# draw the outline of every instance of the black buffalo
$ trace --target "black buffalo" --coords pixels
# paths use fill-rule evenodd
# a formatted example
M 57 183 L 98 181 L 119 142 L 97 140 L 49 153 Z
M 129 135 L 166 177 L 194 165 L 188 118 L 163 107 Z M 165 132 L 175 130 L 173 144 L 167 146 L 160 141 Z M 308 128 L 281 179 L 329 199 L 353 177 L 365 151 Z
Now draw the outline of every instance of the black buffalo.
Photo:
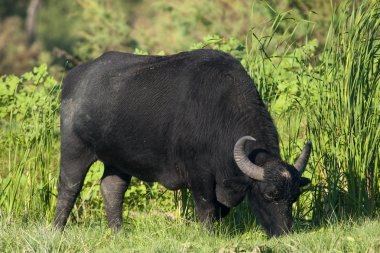
M 190 188 L 200 221 L 207 223 L 215 219 L 223 217 L 246 196 L 258 220 L 268 235 L 279 235 L 291 229 L 292 219 L 292 205 L 300 194 L 300 188 L 311 181 L 301 176 L 310 155 L 311 144 L 307 143 L 295 164 L 291 165 L 281 160 L 277 132 L 271 118 L 249 76 L 240 63 L 228 54 L 212 50 L 198 50 L 169 56 L 142 56 L 117 52 L 109 52 L 94 60 L 78 66 L 70 71 L 63 84 L 61 103 L 61 157 L 55 225 L 62 229 L 65 225 L 76 198 L 82 187 L 85 176 L 91 164 L 100 159 L 106 167 L 100 184 L 109 224 L 114 229 L 120 228 L 122 221 L 122 207 L 124 194 L 133 176 L 145 181 L 157 182 L 170 189 Z

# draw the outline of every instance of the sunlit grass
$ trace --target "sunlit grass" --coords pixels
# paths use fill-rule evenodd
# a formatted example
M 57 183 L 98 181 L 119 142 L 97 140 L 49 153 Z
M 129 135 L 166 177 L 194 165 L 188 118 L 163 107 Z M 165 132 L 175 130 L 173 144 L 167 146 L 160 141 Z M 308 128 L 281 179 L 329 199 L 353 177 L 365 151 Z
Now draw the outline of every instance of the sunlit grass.
M 107 228 L 105 223 L 91 219 L 87 219 L 79 226 L 75 224 L 70 224 L 62 234 L 52 229 L 51 225 L 43 222 L 33 222 L 25 223 L 18 221 L 8 222 L 0 221 L 0 246 L 3 252 L 378 252 L 380 248 L 380 225 L 379 220 L 370 220 L 348 221 L 329 225 L 305 232 L 294 233 L 283 237 L 269 239 L 259 230 L 252 228 L 242 231 L 236 231 L 227 229 L 223 226 L 216 225 L 213 229 L 206 228 L 194 221 L 174 220 L 163 216 L 144 213 L 140 213 L 132 219 L 128 219 L 123 230 L 115 235 Z
M 342 5 L 342 9 L 334 15 L 325 45 L 319 45 L 321 52 L 317 54 L 318 42 L 310 39 L 295 49 L 292 43 L 269 56 L 266 51 L 277 28 L 273 24 L 270 36 L 254 34 L 245 47 L 239 47 L 242 62 L 254 80 L 263 99 L 275 120 L 281 139 L 281 150 L 285 161 L 293 162 L 299 154 L 305 141 L 309 139 L 313 141 L 313 151 L 305 176 L 312 178 L 312 185 L 306 188 L 302 198 L 295 205 L 295 234 L 278 239 L 267 240 L 261 230 L 255 225 L 253 216 L 244 204 L 234 209 L 233 214 L 211 232 L 195 222 L 191 200 L 175 201 L 172 195 L 179 196 L 154 185 L 147 185 L 134 180 L 126 196 L 125 216 L 129 217 L 124 231 L 114 236 L 106 229 L 102 200 L 98 189 L 103 165 L 96 163 L 88 174 L 81 196 L 78 200 L 69 221 L 69 226 L 63 234 L 51 230 L 50 225 L 54 213 L 59 162 L 59 135 L 58 131 L 59 83 L 51 89 L 48 79 L 40 78 L 48 73 L 42 68 L 37 69 L 34 74 L 27 73 L 23 80 L 10 76 L 1 79 L 0 86 L 1 119 L 0 124 L 0 165 L 0 247 L 8 251 L 111 251 L 138 251 L 179 252 L 183 251 L 200 252 L 239 250 L 260 251 L 304 251 L 318 252 L 331 251 L 336 247 L 337 251 L 364 251 L 368 249 L 379 250 L 379 220 L 350 221 L 352 217 L 373 216 L 380 206 L 380 38 L 380 1 L 364 1 L 360 6 Z M 236 41 L 227 41 L 226 51 L 236 49 Z M 186 209 L 182 218 L 179 214 L 181 209 Z M 183 220 L 183 216 L 190 217 L 191 222 Z M 165 218 L 169 212 L 175 214 Z M 336 223 L 337 218 L 343 221 Z

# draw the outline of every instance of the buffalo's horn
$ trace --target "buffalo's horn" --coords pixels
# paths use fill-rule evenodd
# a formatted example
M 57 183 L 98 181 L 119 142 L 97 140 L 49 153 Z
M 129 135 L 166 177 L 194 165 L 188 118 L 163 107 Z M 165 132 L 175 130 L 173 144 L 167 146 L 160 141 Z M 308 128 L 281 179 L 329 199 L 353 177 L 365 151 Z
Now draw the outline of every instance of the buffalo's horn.
M 242 136 L 236 143 L 234 147 L 234 158 L 236 163 L 241 171 L 249 177 L 256 180 L 261 181 L 263 181 L 264 177 L 264 170 L 262 167 L 258 166 L 251 162 L 245 152 L 245 142 L 249 140 L 256 141 L 256 139 L 250 136 Z
M 294 165 L 295 168 L 299 171 L 300 175 L 301 175 L 306 167 L 307 163 L 308 162 L 311 151 L 312 144 L 309 140 L 305 145 L 301 153 L 300 157 L 299 157 Z

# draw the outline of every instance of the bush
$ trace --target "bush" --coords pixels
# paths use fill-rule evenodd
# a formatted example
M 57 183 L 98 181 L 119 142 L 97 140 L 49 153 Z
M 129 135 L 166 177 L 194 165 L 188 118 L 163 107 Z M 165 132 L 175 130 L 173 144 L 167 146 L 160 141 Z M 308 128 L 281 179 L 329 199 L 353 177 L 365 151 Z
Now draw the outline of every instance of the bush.
M 53 207 L 56 179 L 54 171 L 58 160 L 58 145 L 59 140 L 58 121 L 58 115 L 59 103 L 58 98 L 60 90 L 59 84 L 48 74 L 46 65 L 42 65 L 19 77 L 12 75 L 0 77 L 0 132 L 2 137 L 0 141 L 1 148 L 0 157 L 2 163 L 0 175 L 6 175 L 0 178 L 0 190 L 2 194 L 0 198 L 0 209 L 7 214 L 27 218 L 31 216 L 43 217 L 44 216 L 51 217 Z

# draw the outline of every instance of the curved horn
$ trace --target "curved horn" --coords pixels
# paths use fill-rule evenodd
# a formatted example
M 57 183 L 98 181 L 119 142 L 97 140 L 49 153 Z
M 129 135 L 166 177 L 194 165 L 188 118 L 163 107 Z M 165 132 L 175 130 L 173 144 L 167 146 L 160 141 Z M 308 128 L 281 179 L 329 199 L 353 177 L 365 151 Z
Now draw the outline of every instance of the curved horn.
M 311 151 L 312 144 L 311 141 L 308 141 L 305 145 L 301 153 L 300 157 L 299 157 L 294 165 L 295 168 L 299 171 L 300 175 L 301 175 L 306 167 L 307 163 L 308 162 Z
M 234 158 L 236 163 L 241 171 L 249 177 L 256 180 L 261 181 L 263 181 L 264 177 L 264 170 L 262 167 L 258 166 L 251 162 L 245 152 L 245 142 L 249 140 L 256 141 L 256 139 L 250 136 L 242 136 L 236 143 L 234 147 Z

